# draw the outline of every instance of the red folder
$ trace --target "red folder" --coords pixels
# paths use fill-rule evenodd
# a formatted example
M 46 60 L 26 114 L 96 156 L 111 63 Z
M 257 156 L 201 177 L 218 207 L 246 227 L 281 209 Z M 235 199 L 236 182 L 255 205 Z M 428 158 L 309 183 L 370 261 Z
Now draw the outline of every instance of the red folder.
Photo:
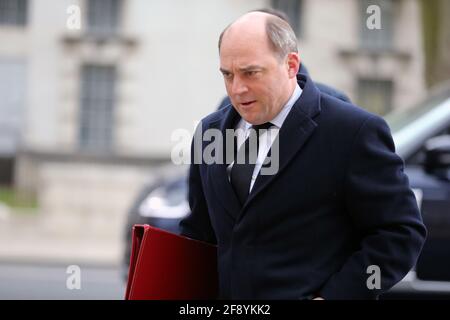
M 154 299 L 159 300 L 191 300 L 216 299 L 218 291 L 217 263 L 216 246 L 181 236 L 147 225 L 134 225 L 133 230 L 131 256 L 125 300 L 132 300 Z

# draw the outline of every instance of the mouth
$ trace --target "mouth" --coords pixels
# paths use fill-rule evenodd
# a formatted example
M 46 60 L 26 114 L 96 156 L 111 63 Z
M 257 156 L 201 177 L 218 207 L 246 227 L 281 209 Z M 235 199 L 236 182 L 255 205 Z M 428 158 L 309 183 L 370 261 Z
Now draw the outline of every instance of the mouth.
M 241 105 L 246 108 L 249 107 L 257 101 L 255 100 L 252 101 L 242 102 Z

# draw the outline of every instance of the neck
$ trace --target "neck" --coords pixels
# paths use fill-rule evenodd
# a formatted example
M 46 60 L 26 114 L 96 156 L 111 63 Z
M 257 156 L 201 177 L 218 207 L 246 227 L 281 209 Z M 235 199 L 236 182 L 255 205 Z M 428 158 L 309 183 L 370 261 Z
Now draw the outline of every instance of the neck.
M 283 99 L 281 105 L 280 105 L 277 113 L 275 116 L 280 112 L 289 100 L 293 94 L 297 83 L 295 78 L 289 81 L 288 86 L 289 90 L 288 88 L 286 95 Z

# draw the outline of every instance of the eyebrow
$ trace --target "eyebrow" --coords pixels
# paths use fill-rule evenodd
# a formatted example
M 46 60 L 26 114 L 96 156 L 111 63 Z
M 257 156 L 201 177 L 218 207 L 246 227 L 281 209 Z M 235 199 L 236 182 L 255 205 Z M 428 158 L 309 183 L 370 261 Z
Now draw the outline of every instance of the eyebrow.
M 264 69 L 264 68 L 258 65 L 251 65 L 244 67 L 238 69 L 243 72 L 247 71 L 260 70 Z
M 246 66 L 238 69 L 240 70 L 239 71 L 243 72 L 250 71 L 259 70 L 263 70 L 265 69 L 261 66 L 257 65 L 248 65 L 250 66 Z M 232 72 L 223 68 L 218 69 L 223 73 L 230 73 Z

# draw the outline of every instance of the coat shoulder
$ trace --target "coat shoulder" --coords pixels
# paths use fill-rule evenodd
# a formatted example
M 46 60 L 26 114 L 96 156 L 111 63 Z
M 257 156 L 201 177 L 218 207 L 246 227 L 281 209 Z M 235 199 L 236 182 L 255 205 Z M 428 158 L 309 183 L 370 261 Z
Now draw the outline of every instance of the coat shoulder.
M 213 112 L 209 114 L 200 120 L 202 121 L 203 127 L 208 127 L 210 124 L 223 120 L 232 107 L 232 105 L 228 104 Z
M 376 123 L 385 124 L 384 119 L 380 116 L 370 112 L 357 105 L 347 102 L 326 94 L 321 94 L 321 121 L 326 123 L 331 122 L 336 131 L 348 128 L 351 129 L 356 130 L 368 121 L 372 121 Z

